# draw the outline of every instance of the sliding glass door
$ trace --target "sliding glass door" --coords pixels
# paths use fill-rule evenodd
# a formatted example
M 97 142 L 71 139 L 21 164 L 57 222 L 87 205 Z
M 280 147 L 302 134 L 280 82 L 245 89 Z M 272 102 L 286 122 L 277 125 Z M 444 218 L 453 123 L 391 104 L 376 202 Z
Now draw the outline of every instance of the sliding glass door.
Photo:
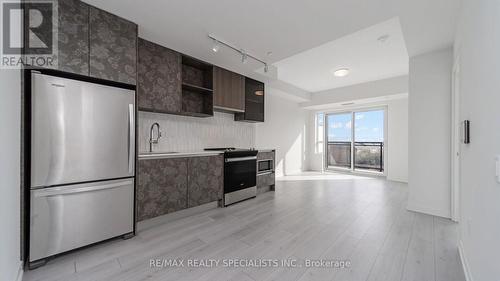
M 366 170 L 382 172 L 384 169 L 383 156 L 384 150 L 384 110 L 371 110 L 373 111 L 354 112 L 355 125 L 354 136 L 354 169 L 359 170 Z
M 384 145 L 385 109 L 378 109 L 376 110 L 356 111 L 326 114 L 325 120 L 327 124 L 326 129 L 326 135 L 327 141 L 325 158 L 327 169 L 344 169 L 364 171 L 372 171 L 382 173 L 384 170 Z
M 327 166 L 332 167 L 345 168 L 350 169 L 352 165 L 352 124 L 352 113 L 343 113 L 341 114 L 330 114 L 326 115 L 327 130 L 327 148 L 326 150 Z

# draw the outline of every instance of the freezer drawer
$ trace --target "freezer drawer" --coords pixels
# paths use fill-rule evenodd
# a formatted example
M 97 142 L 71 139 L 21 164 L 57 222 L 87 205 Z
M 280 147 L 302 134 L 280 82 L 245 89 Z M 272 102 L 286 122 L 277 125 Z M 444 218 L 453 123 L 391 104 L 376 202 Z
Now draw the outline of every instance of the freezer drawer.
M 34 188 L 101 180 L 122 178 L 134 176 L 135 134 L 135 91 L 35 73 L 32 76 L 32 119 L 31 162 L 31 187 Z
M 104 240 L 132 232 L 133 228 L 134 196 L 134 178 L 123 180 L 117 180 L 40 189 L 31 191 L 31 217 L 30 240 L 30 262 Z

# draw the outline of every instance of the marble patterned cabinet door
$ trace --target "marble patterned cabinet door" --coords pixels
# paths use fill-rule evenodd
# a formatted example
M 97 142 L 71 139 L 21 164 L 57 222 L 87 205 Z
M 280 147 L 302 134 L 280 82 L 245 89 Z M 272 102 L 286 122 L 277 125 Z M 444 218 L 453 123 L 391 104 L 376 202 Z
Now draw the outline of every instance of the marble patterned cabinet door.
M 165 159 L 143 160 L 139 161 L 137 178 L 138 181 L 136 199 L 137 199 L 137 221 L 141 221 L 177 211 L 187 208 L 187 162 L 187 158 L 177 158 L 173 159 Z
M 52 25 L 44 24 L 40 26 L 36 36 L 45 41 L 49 41 L 53 35 L 57 36 L 57 49 L 53 45 L 52 63 L 42 67 L 73 73 L 84 75 L 89 75 L 89 30 L 88 26 L 89 12 L 89 5 L 77 0 L 59 0 L 57 6 L 57 15 L 56 24 Z M 31 2 L 26 2 L 27 9 L 24 16 L 27 20 L 24 25 L 24 34 L 30 34 L 29 26 L 37 25 L 38 18 L 29 14 Z M 52 16 L 52 7 L 47 6 L 47 8 L 36 6 L 34 7 L 46 18 Z M 25 45 L 29 47 L 30 36 L 24 36 Z M 38 50 L 34 49 L 29 52 L 39 53 L 45 55 L 43 49 Z
M 90 76 L 103 79 L 135 85 L 137 69 L 136 63 L 137 53 L 137 25 L 131 22 L 94 7 L 90 7 Z
M 57 69 L 68 72 L 84 75 L 89 75 L 89 6 L 81 1 L 75 0 L 58 0 L 58 16 L 59 20 L 58 27 L 58 51 L 57 60 L 58 64 Z
M 223 155 L 218 156 L 194 157 L 188 159 L 188 207 L 193 207 L 208 203 L 222 199 L 223 193 Z
M 181 58 L 181 54 L 172 50 L 140 38 L 139 37 L 138 48 L 138 102 L 140 110 L 169 113 L 180 113 L 182 104 Z

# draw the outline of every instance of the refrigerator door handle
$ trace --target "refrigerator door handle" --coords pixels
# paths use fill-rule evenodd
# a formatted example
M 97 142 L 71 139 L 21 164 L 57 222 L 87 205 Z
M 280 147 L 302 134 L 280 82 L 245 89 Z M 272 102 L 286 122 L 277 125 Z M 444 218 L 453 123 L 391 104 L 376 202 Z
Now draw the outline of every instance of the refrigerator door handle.
M 135 137 L 134 116 L 134 106 L 133 104 L 129 104 L 129 137 L 128 142 L 129 146 L 128 165 L 129 173 L 131 174 L 133 173 L 134 155 L 134 147 Z
M 110 189 L 118 187 L 125 186 L 133 184 L 133 180 L 124 181 L 99 185 L 79 187 L 57 187 L 41 189 L 32 190 L 34 198 L 42 197 L 46 197 L 62 195 L 79 193 L 96 191 Z

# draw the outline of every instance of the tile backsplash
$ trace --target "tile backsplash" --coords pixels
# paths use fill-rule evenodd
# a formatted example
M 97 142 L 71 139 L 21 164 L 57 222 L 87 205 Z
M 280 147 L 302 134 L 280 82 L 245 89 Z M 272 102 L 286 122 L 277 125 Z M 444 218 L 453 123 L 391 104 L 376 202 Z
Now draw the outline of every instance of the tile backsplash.
M 160 129 L 162 136 L 158 144 L 153 144 L 153 151 L 174 151 L 178 152 L 199 151 L 209 147 L 230 147 L 251 148 L 255 146 L 255 124 L 234 121 L 234 115 L 225 113 L 214 112 L 214 117 L 200 118 L 143 112 L 139 112 L 139 152 L 149 152 L 149 138 L 151 125 L 157 121 L 160 125 Z

